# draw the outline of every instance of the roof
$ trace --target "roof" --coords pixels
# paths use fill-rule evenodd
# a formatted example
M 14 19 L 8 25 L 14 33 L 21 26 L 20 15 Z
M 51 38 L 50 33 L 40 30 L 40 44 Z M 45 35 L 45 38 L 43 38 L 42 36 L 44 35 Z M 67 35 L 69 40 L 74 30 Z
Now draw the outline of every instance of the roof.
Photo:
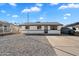
M 66 26 L 67 27 L 69 27 L 79 25 L 79 22 L 75 22 L 77 23 L 73 23 Z
M 64 25 L 57 22 L 31 22 L 29 23 L 25 23 L 20 25 L 21 26 L 28 25 L 32 26 L 31 25 L 33 26 L 36 25 Z
M 12 24 L 5 21 L 0 21 L 0 24 L 5 25 L 9 25 Z

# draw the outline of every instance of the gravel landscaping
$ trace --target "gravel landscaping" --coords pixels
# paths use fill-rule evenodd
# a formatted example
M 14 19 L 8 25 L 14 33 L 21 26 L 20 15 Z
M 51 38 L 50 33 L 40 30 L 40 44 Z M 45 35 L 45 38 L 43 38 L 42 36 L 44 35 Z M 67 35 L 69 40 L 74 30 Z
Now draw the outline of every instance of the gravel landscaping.
M 0 55 L 3 56 L 52 56 L 56 55 L 55 51 L 54 50 L 50 44 L 45 36 L 36 35 L 38 36 L 27 35 L 17 34 L 15 35 L 1 36 L 0 37 Z

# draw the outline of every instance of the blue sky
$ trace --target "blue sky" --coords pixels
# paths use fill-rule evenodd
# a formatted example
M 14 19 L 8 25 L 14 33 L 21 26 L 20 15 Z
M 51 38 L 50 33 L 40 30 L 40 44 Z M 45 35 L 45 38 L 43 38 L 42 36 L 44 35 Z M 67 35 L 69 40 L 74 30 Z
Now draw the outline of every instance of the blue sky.
M 64 25 L 76 22 L 79 22 L 79 4 L 77 3 L 0 3 L 0 20 L 5 21 L 7 21 L 13 23 L 22 23 L 27 22 L 27 15 L 29 12 L 29 22 L 38 22 L 36 21 L 45 22 L 58 22 L 64 24 Z

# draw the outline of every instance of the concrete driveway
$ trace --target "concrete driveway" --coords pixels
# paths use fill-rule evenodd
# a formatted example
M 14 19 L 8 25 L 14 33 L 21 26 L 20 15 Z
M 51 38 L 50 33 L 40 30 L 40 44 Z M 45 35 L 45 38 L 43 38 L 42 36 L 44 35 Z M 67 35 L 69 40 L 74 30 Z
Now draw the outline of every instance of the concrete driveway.
M 51 44 L 55 51 L 57 55 L 62 56 L 79 56 L 79 37 L 77 36 L 47 36 L 49 43 Z

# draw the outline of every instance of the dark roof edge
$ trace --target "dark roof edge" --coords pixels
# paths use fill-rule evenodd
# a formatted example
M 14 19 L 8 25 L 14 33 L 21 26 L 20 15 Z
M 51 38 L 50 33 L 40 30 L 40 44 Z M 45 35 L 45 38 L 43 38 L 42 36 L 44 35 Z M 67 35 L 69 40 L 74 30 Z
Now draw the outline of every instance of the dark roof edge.
M 65 27 L 76 26 L 74 25 L 79 25 L 79 22 L 76 22 L 65 26 Z
M 63 27 L 63 24 L 56 22 L 39 22 L 41 23 L 36 22 L 32 22 L 30 23 L 20 24 L 20 26 L 31 25 L 29 26 L 36 25 L 62 25 Z

